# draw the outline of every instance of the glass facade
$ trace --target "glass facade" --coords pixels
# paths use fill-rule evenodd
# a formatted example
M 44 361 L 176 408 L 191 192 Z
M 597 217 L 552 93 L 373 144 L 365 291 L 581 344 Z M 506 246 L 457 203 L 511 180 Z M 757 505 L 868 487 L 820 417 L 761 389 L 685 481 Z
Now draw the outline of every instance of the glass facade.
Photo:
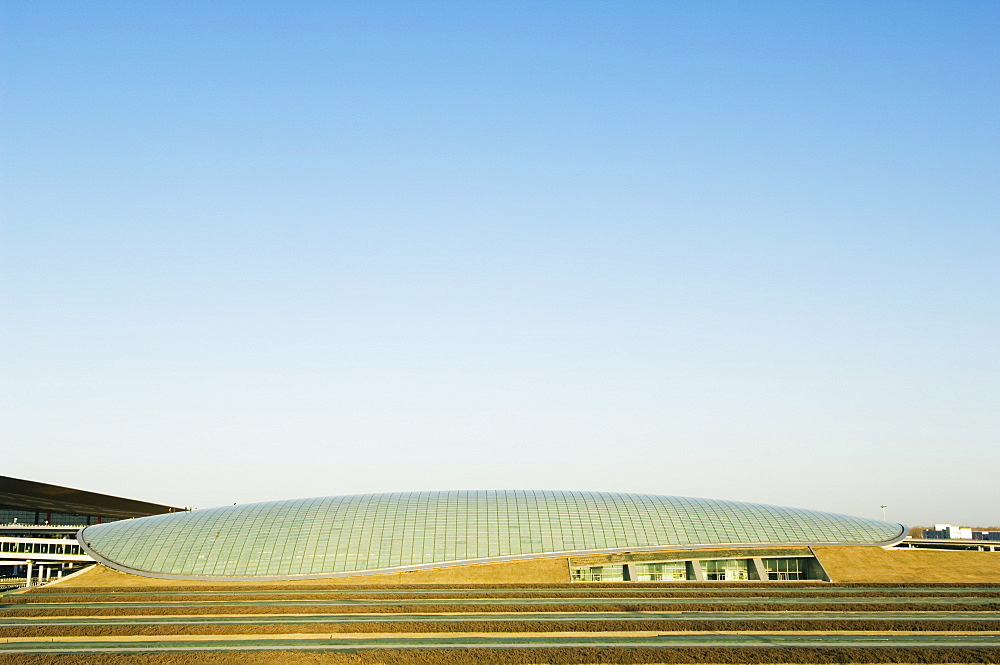
M 0 553 L 12 553 L 28 555 L 46 554 L 61 555 L 79 555 L 83 554 L 80 547 L 75 541 L 64 539 L 52 539 L 51 542 L 45 542 L 7 541 L 0 541 Z
M 751 572 L 753 565 L 751 559 L 715 559 L 709 560 L 677 561 L 629 564 L 632 568 L 632 581 L 647 582 L 697 580 L 693 566 L 698 566 L 704 581 L 747 580 L 757 579 Z M 822 572 L 813 558 L 805 557 L 784 557 L 780 558 L 763 558 L 764 569 L 768 580 L 781 580 L 786 581 L 823 579 Z M 627 578 L 624 565 L 571 567 L 571 581 L 622 581 Z
M 29 525 L 76 526 L 84 526 L 117 520 L 115 518 L 62 513 L 42 510 L 42 511 L 22 509 L 14 507 L 0 507 L 0 525 L 10 525 L 14 524 Z
M 769 580 L 800 580 L 811 579 L 811 569 L 815 565 L 811 559 L 805 558 L 778 558 L 774 559 L 763 559 Z
M 571 581 L 624 581 L 624 565 L 608 565 L 606 566 L 595 566 L 579 568 L 575 568 L 571 570 Z
M 635 564 L 636 573 L 636 581 L 671 581 L 684 580 L 688 579 L 687 563 L 684 561 L 673 561 L 669 562 L 641 564 Z
M 280 501 L 166 514 L 88 527 L 82 534 L 93 554 L 125 570 L 196 578 L 316 576 L 554 553 L 724 544 L 815 543 L 874 544 L 902 537 L 901 525 L 849 516 L 784 507 L 683 497 L 587 492 L 515 490 L 373 494 Z
M 700 563 L 705 580 L 713 581 L 732 580 L 746 580 L 750 579 L 749 572 L 749 562 L 745 559 L 721 559 L 717 560 L 701 561 Z

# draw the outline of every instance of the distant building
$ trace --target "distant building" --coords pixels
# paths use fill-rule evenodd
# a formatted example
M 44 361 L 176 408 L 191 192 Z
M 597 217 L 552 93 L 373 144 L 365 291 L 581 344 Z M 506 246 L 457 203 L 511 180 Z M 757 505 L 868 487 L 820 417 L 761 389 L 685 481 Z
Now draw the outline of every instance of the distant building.
M 962 527 L 945 524 L 936 524 L 933 529 L 924 529 L 922 538 L 928 539 L 980 540 L 993 541 L 1000 541 L 1000 531 L 988 531 L 974 530 L 970 527 Z

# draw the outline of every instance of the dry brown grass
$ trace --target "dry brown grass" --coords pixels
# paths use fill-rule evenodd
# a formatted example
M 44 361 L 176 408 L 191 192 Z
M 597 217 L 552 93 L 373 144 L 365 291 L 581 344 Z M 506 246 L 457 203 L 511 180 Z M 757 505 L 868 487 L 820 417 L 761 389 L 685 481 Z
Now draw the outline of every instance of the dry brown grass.
M 816 555 L 834 582 L 865 582 L 869 580 L 877 580 L 884 583 L 1000 583 L 1000 555 L 994 552 L 922 550 L 916 549 L 903 549 L 887 550 L 877 547 L 814 547 Z
M 334 588 L 339 589 L 445 589 L 457 586 L 486 589 L 518 589 L 559 588 L 588 590 L 624 588 L 624 583 L 606 582 L 571 583 L 566 579 L 537 581 L 529 579 L 518 582 L 505 578 L 510 576 L 482 577 L 492 571 L 482 568 L 492 563 L 475 566 L 461 566 L 440 571 L 463 569 L 476 573 L 439 579 L 426 577 L 418 579 L 409 573 L 355 577 L 263 582 L 184 581 L 149 578 L 119 572 L 101 565 L 96 565 L 81 574 L 52 586 L 39 589 L 32 593 L 59 592 L 75 589 L 89 589 L 96 592 L 119 590 L 147 591 L 160 589 L 181 590 L 290 590 Z M 830 563 L 832 575 L 838 586 L 929 586 L 935 584 L 994 585 L 1000 581 L 1000 571 L 993 570 L 1000 565 L 1000 557 L 996 553 L 916 551 L 886 551 L 876 547 L 817 547 L 817 553 L 825 566 Z M 641 586 L 668 589 L 710 588 L 715 589 L 829 587 L 830 583 L 818 581 L 792 582 L 689 582 L 640 582 Z M 947 569 L 954 561 L 947 555 L 980 555 L 993 558 L 983 573 L 966 571 L 960 575 L 951 575 Z M 907 554 L 930 555 L 927 574 L 922 576 L 912 569 L 902 575 L 885 567 L 909 560 Z M 957 558 L 958 565 L 974 566 L 985 559 Z M 880 563 L 879 552 L 889 556 L 904 555 L 901 559 Z M 565 559 L 558 559 L 560 566 L 566 567 Z M 844 565 L 853 575 L 845 575 Z M 551 559 L 536 560 L 552 563 Z M 484 583 L 484 579 L 496 580 Z
M 289 651 L 169 653 L 122 655 L 113 654 L 41 655 L 0 654 L 0 665 L 241 665 L 540 665 L 609 665 L 710 663 L 719 665 L 735 663 L 753 664 L 834 663 L 1000 663 L 1000 648 L 883 648 L 873 649 L 840 647 L 820 648 L 789 647 L 648 649 L 573 647 L 554 648 L 482 649 L 478 648 L 402 650 L 375 649 L 354 653 L 317 653 Z
M 34 607 L 30 604 L 8 605 L 4 610 L 4 615 L 12 617 L 38 616 L 122 616 L 230 614 L 332 614 L 467 613 L 495 613 L 640 612 L 659 611 L 682 612 L 702 612 L 813 611 L 868 612 L 935 611 L 1000 612 L 1000 602 L 980 604 L 952 603 L 818 603 L 806 605 L 782 602 L 733 604 L 723 602 L 691 604 L 678 603 L 667 606 L 641 603 L 598 604 L 519 604 L 379 605 L 366 606 L 352 605 L 290 605 L 274 606 L 247 604 L 235 605 L 214 605 L 209 600 L 195 606 L 177 606 L 166 604 L 153 607 L 115 606 L 106 607 L 84 606 L 60 608 L 48 608 Z
M 363 584 L 368 587 L 377 587 L 385 585 L 430 585 L 481 584 L 483 580 L 490 580 L 498 584 L 512 583 L 545 584 L 569 583 L 569 570 L 565 556 L 502 562 L 461 565 L 413 571 L 357 576 L 303 580 L 280 581 L 281 585 L 292 588 L 299 586 L 338 586 Z M 85 573 L 59 583 L 58 587 L 65 588 L 92 585 L 125 585 L 139 587 L 153 587 L 172 586 L 178 583 L 194 588 L 221 584 L 217 581 L 181 581 L 150 578 L 123 573 L 98 564 Z
M 882 611 L 1000 611 L 1000 592 L 980 588 L 998 581 L 940 579 L 942 598 L 954 598 L 957 602 L 889 604 L 878 600 L 887 597 L 930 597 L 904 590 L 907 586 L 934 587 L 923 581 L 892 578 L 874 584 L 863 579 L 847 583 L 703 583 L 691 582 L 639 583 L 656 591 L 635 591 L 620 583 L 524 583 L 476 584 L 469 582 L 414 584 L 371 583 L 371 578 L 260 583 L 183 582 L 142 578 L 98 567 L 65 583 L 3 598 L 3 617 L 201 615 L 223 614 L 250 617 L 257 615 L 355 614 L 528 612 L 731 611 L 762 611 L 801 610 L 871 612 Z M 608 647 L 538 647 L 500 650 L 477 648 L 422 650 L 375 649 L 355 653 L 290 651 L 173 653 L 117 655 L 47 655 L 36 657 L 0 653 L 0 665 L 52 663 L 67 665 L 153 665 L 187 663 L 214 665 L 269 663 L 374 665 L 475 664 L 487 665 L 653 663 L 825 663 L 829 662 L 1000 663 L 1000 648 L 895 648 L 792 647 L 635 649 Z M 520 620 L 507 621 L 399 622 L 264 624 L 61 626 L 22 626 L 0 629 L 0 637 L 62 637 L 284 635 L 303 633 L 351 634 L 392 633 L 514 633 L 676 631 L 963 631 L 1000 631 L 1000 620 L 985 619 L 976 621 L 859 619 L 769 620 L 594 620 L 586 619 Z M 448 599 L 527 599 L 553 588 L 564 589 L 569 603 L 482 603 L 393 605 L 391 600 Z M 272 607 L 255 603 L 283 600 L 310 600 L 302 591 L 337 588 L 337 600 L 380 600 L 389 604 L 376 606 L 310 604 Z M 901 554 L 873 548 L 826 548 L 837 550 L 844 565 L 856 566 Z M 859 602 L 801 604 L 788 602 L 791 598 L 816 597 L 815 588 L 832 589 L 819 598 L 857 598 Z M 124 606 L 40 608 L 33 603 L 58 602 L 111 602 Z M 180 607 L 169 603 L 155 607 L 130 607 L 127 603 L 159 601 L 198 603 L 193 607 Z M 584 598 L 598 594 L 618 599 L 614 604 L 587 603 Z M 961 597 L 997 598 L 997 602 L 976 605 L 961 602 Z M 682 602 L 665 605 L 644 601 L 669 597 Z M 222 595 L 208 597 L 183 591 L 223 591 Z M 687 597 L 712 598 L 711 603 L 685 603 Z M 371 592 L 393 588 L 405 592 L 388 596 Z M 733 597 L 753 598 L 752 604 L 726 602 Z M 754 589 L 768 589 L 767 596 L 754 597 Z M 422 590 L 446 590 L 444 594 L 421 594 Z M 156 591 L 182 592 L 171 596 L 158 595 Z M 900 586 L 903 590 L 878 590 L 888 586 Z M 227 601 L 239 601 L 239 605 L 217 605 Z M 890 563 L 913 560 L 891 558 Z M 279 591 L 273 594 L 255 593 L 265 590 Z
M 453 589 L 457 587 L 487 590 L 525 590 L 560 588 L 586 591 L 624 589 L 631 583 L 601 582 L 571 583 L 567 581 L 551 582 L 482 582 L 483 578 L 433 583 L 394 583 L 386 579 L 376 580 L 379 576 L 287 581 L 235 582 L 170 580 L 148 578 L 119 572 L 101 565 L 95 565 L 83 573 L 54 585 L 37 589 L 30 593 L 64 592 L 77 590 L 97 592 L 124 591 L 189 590 L 194 591 L 295 590 L 328 588 L 350 590 L 395 589 L 418 591 L 422 589 Z M 898 574 L 881 580 L 877 576 L 879 565 L 857 580 L 845 579 L 839 561 L 846 560 L 851 565 L 877 564 L 878 551 L 890 557 L 899 554 L 872 547 L 819 547 L 824 565 L 829 561 L 836 571 L 836 586 L 847 588 L 854 586 L 878 587 L 913 586 L 918 587 L 959 584 L 964 587 L 991 586 L 1000 582 L 1000 577 L 977 578 L 976 574 L 966 575 L 964 579 L 938 579 L 931 577 L 902 580 Z M 818 581 L 786 582 L 755 582 L 751 581 L 703 582 L 686 581 L 682 582 L 641 582 L 642 587 L 669 590 L 704 588 L 715 590 L 765 588 L 797 589 L 830 587 L 831 583 Z M 995 553 L 963 552 L 916 552 L 920 554 L 992 555 L 995 561 L 1000 559 Z M 948 563 L 944 558 L 935 561 Z
M 292 592 L 258 593 L 252 591 L 228 593 L 222 591 L 212 595 L 186 594 L 182 592 L 173 592 L 169 595 L 136 594 L 134 590 L 97 594 L 88 589 L 82 589 L 72 595 L 72 602 L 90 603 L 105 602 L 249 602 L 316 599 L 322 597 L 319 593 Z M 561 599 L 605 597 L 627 599 L 757 598 L 763 602 L 794 598 L 814 598 L 818 596 L 810 589 L 789 589 L 776 592 L 755 594 L 753 589 L 738 594 L 730 590 L 713 590 L 694 593 L 685 589 L 641 592 L 624 589 L 596 589 L 589 591 L 571 591 L 554 594 Z M 423 593 L 419 591 L 408 591 L 389 595 L 360 591 L 331 594 L 327 598 L 339 600 L 380 600 L 384 601 L 430 599 L 450 600 L 473 599 L 527 599 L 546 596 L 546 591 L 518 590 L 470 592 Z M 950 598 L 963 597 L 1000 598 L 1000 591 L 971 589 L 963 590 L 943 590 L 933 595 L 916 591 L 855 591 L 845 590 L 823 591 L 821 598 L 875 598 L 898 597 L 929 598 L 933 597 Z M 9 605 L 60 602 L 51 597 L 52 593 L 32 592 L 4 598 L 3 603 Z
M 784 632 L 791 630 L 797 631 L 968 632 L 1000 632 L 1000 620 L 973 621 L 866 619 L 845 620 L 825 619 L 788 621 L 770 620 L 584 620 L 564 621 L 475 621 L 435 622 L 426 621 L 380 622 L 267 624 L 257 625 L 245 623 L 166 625 L 128 624 L 81 626 L 48 625 L 0 628 L 0 638 L 22 637 L 204 635 L 323 633 L 332 634 L 409 633 L 537 633 L 560 632 L 625 632 L 648 631 L 666 632 L 699 631 L 721 632 L 752 631 Z

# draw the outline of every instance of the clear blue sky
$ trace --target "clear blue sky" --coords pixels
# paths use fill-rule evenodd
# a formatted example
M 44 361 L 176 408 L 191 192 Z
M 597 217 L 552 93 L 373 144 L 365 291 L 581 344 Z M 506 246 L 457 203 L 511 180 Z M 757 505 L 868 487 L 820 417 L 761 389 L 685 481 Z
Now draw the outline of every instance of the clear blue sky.
M 0 473 L 168 503 L 199 506 L 305 496 L 414 489 L 549 488 L 631 491 L 757 501 L 850 513 L 913 522 L 1000 524 L 1000 182 L 1000 4 L 993 2 L 423 2 L 13 2 L 0 4 L 0 385 Z

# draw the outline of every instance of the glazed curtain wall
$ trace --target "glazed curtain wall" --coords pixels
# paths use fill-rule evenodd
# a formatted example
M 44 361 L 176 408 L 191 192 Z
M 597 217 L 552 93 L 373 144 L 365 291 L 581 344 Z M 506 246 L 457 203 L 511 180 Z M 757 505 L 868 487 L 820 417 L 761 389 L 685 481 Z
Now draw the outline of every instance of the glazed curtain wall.
M 443 492 L 375 494 L 269 502 L 153 516 L 86 528 L 81 537 L 95 554 L 122 568 L 158 574 L 203 577 L 249 577 L 308 576 L 559 552 L 687 545 L 782 543 L 828 543 L 867 544 L 889 541 L 901 535 L 901 525 L 828 513 L 764 505 L 680 497 L 565 491 L 457 491 Z

